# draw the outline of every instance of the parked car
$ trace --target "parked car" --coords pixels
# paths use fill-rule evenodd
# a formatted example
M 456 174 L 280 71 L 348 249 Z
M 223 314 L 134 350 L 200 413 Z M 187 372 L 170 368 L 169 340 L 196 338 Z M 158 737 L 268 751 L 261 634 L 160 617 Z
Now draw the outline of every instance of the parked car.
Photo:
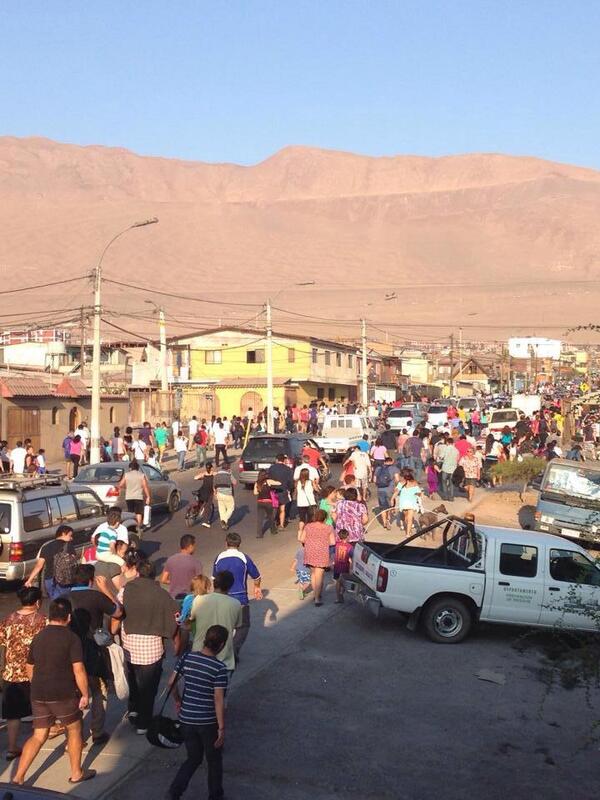
M 535 530 L 556 534 L 589 546 L 600 547 L 600 463 L 596 461 L 577 462 L 565 459 L 554 459 L 548 463 L 538 486 L 532 481 L 533 487 L 539 491 L 535 515 Z
M 427 413 L 427 420 L 433 429 L 440 426 L 446 425 L 448 421 L 447 412 L 447 405 L 433 404 L 428 407 Z
M 352 573 L 345 586 L 377 616 L 381 607 L 407 614 L 411 631 L 421 624 L 431 641 L 441 643 L 457 643 L 463 640 L 478 621 L 549 628 L 560 625 L 561 629 L 596 630 L 595 612 L 600 604 L 600 568 L 584 549 L 562 537 L 507 528 L 475 525 L 455 517 L 446 517 L 393 547 L 390 543 L 364 542 L 356 544 L 352 562 Z M 416 539 L 429 533 L 435 537 L 436 527 L 443 543 L 438 547 L 426 546 L 427 539 L 422 539 L 422 547 L 415 544 Z
M 372 418 L 364 415 L 354 414 L 332 414 L 325 417 L 321 434 L 316 440 L 319 446 L 327 453 L 333 456 L 339 456 L 343 459 L 358 443 L 366 434 L 370 443 L 374 442 L 377 436 L 377 432 Z
M 482 398 L 474 396 L 470 397 L 463 397 L 458 400 L 457 408 L 462 410 L 469 411 L 479 410 L 481 413 L 485 408 L 485 403 Z
M 83 485 L 93 489 L 107 506 L 118 505 L 125 508 L 125 495 L 117 487 L 125 472 L 129 467 L 129 462 L 105 462 L 81 467 L 77 476 L 72 482 L 73 486 Z M 147 464 L 140 464 L 140 468 L 146 476 L 150 485 L 152 511 L 165 507 L 170 513 L 174 513 L 178 510 L 181 500 L 181 493 L 177 484 L 167 474 Z
M 419 402 L 413 403 L 405 403 L 399 408 L 392 408 L 388 413 L 386 420 L 392 430 L 397 431 L 404 429 L 410 434 L 416 426 L 423 422 L 428 411 L 429 406 L 425 403 Z
M 60 476 L 47 476 L 37 477 L 12 477 L 0 478 L 0 580 L 12 581 L 26 579 L 35 565 L 41 545 L 54 538 L 57 527 L 65 522 L 74 529 L 73 543 L 80 550 L 90 541 L 91 532 L 105 519 L 107 507 L 98 494 L 84 484 L 68 483 Z M 124 512 L 122 521 L 132 535 L 137 527 L 134 515 Z
M 326 469 L 320 468 L 322 481 L 328 479 L 330 474 L 329 459 L 327 454 L 314 438 L 306 434 L 296 433 L 294 434 L 262 434 L 251 436 L 240 457 L 238 465 L 238 475 L 240 483 L 250 488 L 255 483 L 260 470 L 267 469 L 276 462 L 277 456 L 283 453 L 297 465 L 301 462 L 302 451 L 307 442 L 318 449 L 327 466 Z
M 520 412 L 516 409 L 509 408 L 491 411 L 489 419 L 488 426 L 489 431 L 498 437 L 506 426 L 511 430 L 515 428 L 519 420 Z
M 14 784 L 0 783 L 0 800 L 60 800 L 69 797 L 69 795 L 35 787 L 29 786 L 18 786 Z

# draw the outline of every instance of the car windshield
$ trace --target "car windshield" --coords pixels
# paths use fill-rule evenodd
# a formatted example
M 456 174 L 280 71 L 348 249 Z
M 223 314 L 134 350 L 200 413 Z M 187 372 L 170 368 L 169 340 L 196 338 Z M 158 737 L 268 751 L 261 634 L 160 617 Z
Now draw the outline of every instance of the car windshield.
M 430 414 L 434 414 L 447 413 L 447 407 L 439 405 L 433 405 L 429 407 L 428 412 Z
M 84 483 L 111 483 L 120 480 L 124 473 L 124 468 L 116 464 L 114 465 L 94 465 L 82 467 L 79 471 L 77 476 L 73 481 Z
M 407 409 L 392 409 L 389 413 L 388 417 L 412 417 L 412 411 Z
M 596 501 L 600 500 L 600 470 L 587 470 L 581 467 L 559 464 L 552 464 L 549 469 L 542 490 Z
M 477 400 L 474 398 L 467 398 L 459 400 L 458 408 L 463 409 L 474 410 L 477 406 Z
M 11 505 L 8 503 L 0 503 L 0 533 L 10 533 L 11 525 Z
M 278 454 L 288 452 L 289 448 L 285 439 L 265 438 L 260 438 L 252 439 L 251 437 L 243 453 L 243 460 L 263 460 L 267 461 L 274 460 Z
M 514 422 L 518 420 L 518 413 L 513 410 L 508 410 L 504 411 L 496 411 L 492 413 L 491 420 L 494 423 L 499 423 Z

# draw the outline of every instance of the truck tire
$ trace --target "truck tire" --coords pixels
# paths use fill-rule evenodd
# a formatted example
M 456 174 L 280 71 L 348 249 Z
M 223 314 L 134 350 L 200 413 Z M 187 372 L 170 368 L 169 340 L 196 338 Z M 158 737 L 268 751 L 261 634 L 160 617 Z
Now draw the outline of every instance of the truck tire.
M 448 644 L 458 643 L 465 639 L 470 632 L 473 622 L 472 613 L 465 602 L 449 595 L 436 598 L 427 605 L 423 613 L 423 624 L 428 637 L 434 642 Z

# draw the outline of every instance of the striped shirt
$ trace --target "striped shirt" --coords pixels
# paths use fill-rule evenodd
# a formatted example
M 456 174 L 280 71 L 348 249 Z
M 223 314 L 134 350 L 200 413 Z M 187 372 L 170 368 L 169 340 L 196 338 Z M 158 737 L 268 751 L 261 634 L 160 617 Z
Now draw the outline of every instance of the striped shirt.
M 179 716 L 180 722 L 190 725 L 206 725 L 217 722 L 214 697 L 214 692 L 216 688 L 226 689 L 228 685 L 228 674 L 225 665 L 214 656 L 206 656 L 199 652 L 190 652 L 181 658 L 175 670 L 183 676 L 185 684 Z

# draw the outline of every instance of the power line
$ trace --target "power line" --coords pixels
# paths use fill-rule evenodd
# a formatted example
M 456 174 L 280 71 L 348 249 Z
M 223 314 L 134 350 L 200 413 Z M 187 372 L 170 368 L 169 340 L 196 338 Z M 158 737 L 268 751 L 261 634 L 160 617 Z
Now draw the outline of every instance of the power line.
M 2 290 L 0 291 L 0 295 L 3 295 L 15 293 L 25 292 L 37 289 L 47 288 L 65 284 L 84 279 L 89 279 L 89 274 L 85 274 L 79 276 L 71 277 L 67 279 L 24 287 L 14 289 Z
M 231 306 L 257 308 L 261 307 L 261 303 L 245 303 L 210 300 L 189 295 L 184 295 L 162 291 L 148 287 L 143 287 L 131 284 L 120 282 L 113 279 L 104 278 L 103 282 L 120 286 L 128 289 L 132 289 L 148 293 L 189 301 L 199 302 L 216 305 L 223 307 Z

